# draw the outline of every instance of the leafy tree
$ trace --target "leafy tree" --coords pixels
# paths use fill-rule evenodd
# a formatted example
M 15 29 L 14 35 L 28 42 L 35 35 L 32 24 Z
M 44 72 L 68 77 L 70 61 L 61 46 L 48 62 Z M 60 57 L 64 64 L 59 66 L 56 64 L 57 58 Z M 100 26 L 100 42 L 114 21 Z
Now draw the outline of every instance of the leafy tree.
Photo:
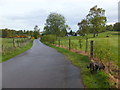
M 113 25 L 106 25 L 106 30 L 111 31 L 113 31 Z
M 38 26 L 36 25 L 35 24 L 34 31 L 34 35 L 33 35 L 35 38 L 36 40 L 40 34 L 40 30 Z
M 105 30 L 105 25 L 107 20 L 105 16 L 105 10 L 101 8 L 97 8 L 97 4 L 96 6 L 92 7 L 89 12 L 89 13 L 86 17 L 86 18 L 89 22 L 89 25 L 92 31 L 93 35 L 94 38 L 96 35 L 97 34 L 100 32 L 103 32 L 101 31 Z
M 114 31 L 120 31 L 120 22 L 116 22 L 118 23 L 115 23 L 113 27 Z
M 52 34 L 58 36 L 66 36 L 64 35 L 68 32 L 67 31 L 66 29 L 69 27 L 64 23 L 66 23 L 65 18 L 65 17 L 60 14 L 56 13 L 49 13 L 51 14 L 47 17 L 44 29 L 44 32 L 42 33 L 47 34 Z
M 89 32 L 89 28 L 88 21 L 84 19 L 79 23 L 78 22 L 79 30 L 77 32 L 78 34 L 83 35 L 87 35 Z
M 69 34 L 73 36 L 73 34 L 74 34 L 72 30 L 70 30 Z

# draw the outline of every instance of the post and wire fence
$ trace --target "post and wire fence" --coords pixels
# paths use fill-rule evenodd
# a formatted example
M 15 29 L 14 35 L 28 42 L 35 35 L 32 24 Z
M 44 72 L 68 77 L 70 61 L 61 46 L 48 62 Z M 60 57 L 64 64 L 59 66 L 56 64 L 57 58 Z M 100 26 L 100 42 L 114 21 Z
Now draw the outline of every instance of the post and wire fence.
M 21 48 L 21 47 L 25 46 L 32 41 L 30 38 L 2 38 L 2 46 L 1 44 L 2 47 L 0 47 L 1 48 L 2 48 L 2 52 L 1 51 L 2 55 L 4 55 L 9 53 L 13 53 L 17 48 Z

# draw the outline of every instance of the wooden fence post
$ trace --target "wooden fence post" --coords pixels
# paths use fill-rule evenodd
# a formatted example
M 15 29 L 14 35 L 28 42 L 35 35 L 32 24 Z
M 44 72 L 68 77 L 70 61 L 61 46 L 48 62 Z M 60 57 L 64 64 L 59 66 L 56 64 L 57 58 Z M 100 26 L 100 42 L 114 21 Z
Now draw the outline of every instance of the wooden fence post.
M 81 49 L 82 48 L 81 41 L 81 39 L 79 39 L 79 44 Z
M 90 41 L 90 58 L 93 58 L 93 49 L 94 51 L 93 46 L 93 41 Z
M 19 41 L 17 39 L 16 43 L 17 41 L 17 45 L 19 48 Z
M 3 43 L 2 45 L 2 50 L 3 54 L 5 54 L 4 49 Z
M 15 39 L 13 37 L 13 47 L 15 47 Z
M 53 40 L 53 45 L 54 43 L 54 38 Z
M 59 48 L 60 46 L 60 38 L 59 40 Z
M 71 40 L 69 38 L 69 51 L 71 48 Z
M 86 48 L 85 52 L 89 51 L 88 50 L 88 38 L 86 38 Z

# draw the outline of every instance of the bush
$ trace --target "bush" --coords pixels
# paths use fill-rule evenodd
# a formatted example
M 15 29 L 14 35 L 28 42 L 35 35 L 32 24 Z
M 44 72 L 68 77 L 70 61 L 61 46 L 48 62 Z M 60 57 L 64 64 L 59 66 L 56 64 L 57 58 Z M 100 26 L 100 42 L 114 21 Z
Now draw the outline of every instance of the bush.
M 41 37 L 41 41 L 43 41 L 47 42 L 52 43 L 56 40 L 56 36 L 54 35 L 45 35 Z

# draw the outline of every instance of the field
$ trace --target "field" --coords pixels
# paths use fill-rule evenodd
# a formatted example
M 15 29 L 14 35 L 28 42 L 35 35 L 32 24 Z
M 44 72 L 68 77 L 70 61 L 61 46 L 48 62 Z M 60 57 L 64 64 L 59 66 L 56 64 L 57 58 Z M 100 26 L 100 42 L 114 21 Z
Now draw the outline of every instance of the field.
M 118 49 L 119 51 L 118 46 L 118 39 L 119 41 L 118 37 L 119 38 L 117 34 L 116 33 L 118 32 L 106 32 L 104 33 L 100 33 L 99 36 L 98 36 L 94 38 L 92 38 L 92 35 L 88 35 L 87 39 L 88 37 L 87 46 L 87 50 L 86 47 L 86 38 L 85 36 L 81 37 L 83 36 L 76 36 L 78 37 L 73 36 L 69 37 L 60 38 L 59 37 L 60 41 L 56 41 L 55 44 L 59 44 L 60 42 L 60 45 L 65 47 L 68 48 L 69 48 L 69 38 L 70 40 L 70 47 L 71 49 L 75 49 L 77 50 L 90 52 L 90 41 L 93 40 L 94 42 L 94 55 L 97 57 L 101 57 L 97 54 L 101 51 L 102 56 L 101 59 L 106 59 L 107 56 L 104 55 L 108 55 L 110 57 L 111 61 L 112 61 L 116 64 L 118 64 Z M 110 37 L 105 37 L 108 36 Z
M 5 61 L 12 57 L 17 55 L 18 54 L 19 54 L 28 49 L 32 46 L 32 42 L 30 41 L 33 41 L 27 38 L 0 38 L 1 43 L 2 43 L 0 47 L 0 54 L 2 59 L 1 63 L 3 61 Z

